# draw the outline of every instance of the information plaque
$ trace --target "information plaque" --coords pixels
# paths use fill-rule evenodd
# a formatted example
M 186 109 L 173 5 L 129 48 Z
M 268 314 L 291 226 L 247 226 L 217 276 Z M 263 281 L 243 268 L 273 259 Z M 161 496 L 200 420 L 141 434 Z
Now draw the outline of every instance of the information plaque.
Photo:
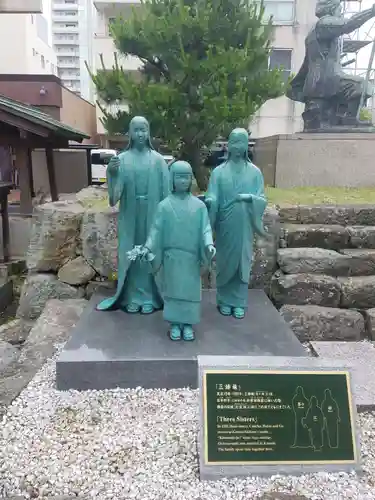
M 355 429 L 355 423 L 348 371 L 306 370 L 224 370 L 204 369 L 201 373 L 203 432 L 202 436 L 204 453 L 203 462 L 205 466 L 245 465 L 302 465 L 346 464 L 354 466 L 358 462 Z

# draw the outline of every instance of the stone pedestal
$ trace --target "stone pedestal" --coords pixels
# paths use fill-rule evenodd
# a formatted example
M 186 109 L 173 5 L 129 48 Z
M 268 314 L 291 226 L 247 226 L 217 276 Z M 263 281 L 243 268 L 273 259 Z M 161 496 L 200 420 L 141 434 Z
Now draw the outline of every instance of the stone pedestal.
M 375 185 L 375 171 L 374 167 L 375 149 L 375 133 L 358 132 L 336 133 L 302 133 L 290 135 L 277 135 L 258 139 L 255 146 L 255 155 L 254 162 L 262 171 L 267 185 L 283 188 L 290 188 L 307 186 L 370 187 Z
M 249 309 L 244 321 L 220 315 L 215 305 L 215 291 L 203 291 L 202 321 L 196 329 L 196 340 L 192 342 L 172 342 L 167 335 L 168 325 L 163 319 L 161 311 L 148 315 L 133 315 L 118 311 L 97 312 L 94 306 L 104 297 L 97 295 L 93 296 L 81 317 L 57 363 L 57 388 L 61 390 L 75 389 L 80 390 L 94 389 L 99 390 L 120 388 L 163 388 L 167 389 L 189 387 L 196 388 L 198 383 L 197 355 L 237 356 L 241 355 L 270 356 L 306 356 L 305 350 L 262 290 L 249 290 Z

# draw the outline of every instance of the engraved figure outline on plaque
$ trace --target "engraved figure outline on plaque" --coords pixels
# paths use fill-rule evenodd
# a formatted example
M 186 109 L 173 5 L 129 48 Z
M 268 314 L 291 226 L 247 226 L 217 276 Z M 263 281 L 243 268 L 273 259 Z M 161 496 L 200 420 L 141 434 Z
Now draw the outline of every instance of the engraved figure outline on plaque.
M 353 403 L 350 388 L 350 376 L 348 370 L 292 370 L 242 369 L 236 370 L 204 368 L 202 375 L 204 464 L 217 466 L 234 465 L 302 465 L 353 464 L 357 462 L 358 454 L 353 415 Z M 238 404 L 222 406 L 221 401 L 229 401 L 223 397 L 218 398 L 218 394 L 240 394 L 241 388 L 240 383 L 232 384 L 237 389 L 233 393 L 225 391 L 231 385 L 224 381 L 239 379 L 242 375 L 267 376 L 279 375 L 284 376 L 312 377 L 326 376 L 330 381 L 326 384 L 321 378 L 319 391 L 310 390 L 309 399 L 304 394 L 305 399 L 309 404 L 306 410 L 308 429 L 311 438 L 308 444 L 308 448 L 293 450 L 293 446 L 284 441 L 278 448 L 277 436 L 288 434 L 281 423 L 291 421 L 289 442 L 296 443 L 294 429 L 292 402 L 299 389 L 306 392 L 306 384 L 297 385 L 295 390 L 291 388 L 288 401 L 281 401 L 278 396 L 275 401 L 287 404 L 253 406 L 256 410 L 248 411 L 249 406 Z M 341 422 L 345 422 L 341 432 L 346 432 L 347 438 L 341 444 L 338 437 Z M 335 388 L 336 394 L 340 394 L 340 401 L 345 404 L 341 409 L 334 396 L 335 392 L 326 386 L 330 384 Z M 267 453 L 275 456 L 275 450 L 277 455 L 289 455 L 287 459 L 267 458 Z M 273 416 L 282 415 L 280 422 L 267 418 L 273 412 Z M 210 402 L 214 401 L 214 411 L 208 410 L 208 397 Z M 214 383 L 218 375 L 223 380 L 222 384 L 216 383 L 216 390 Z M 267 396 L 267 391 L 261 388 L 257 393 Z M 253 458 L 254 452 L 260 452 L 256 458 L 249 460 L 249 453 Z M 256 420 L 259 413 L 261 422 L 265 415 L 265 424 Z M 209 375 L 216 375 L 211 380 L 208 385 Z M 210 416 L 210 432 L 208 426 L 208 412 Z M 302 454 L 304 458 L 298 459 L 298 453 Z M 217 449 L 213 452 L 212 441 Z M 338 383 L 342 390 L 337 392 Z M 215 425 L 213 425 L 213 415 L 215 415 Z M 209 384 L 211 394 L 207 393 Z M 272 411 L 264 411 L 270 407 Z M 246 380 L 247 385 L 252 385 Z

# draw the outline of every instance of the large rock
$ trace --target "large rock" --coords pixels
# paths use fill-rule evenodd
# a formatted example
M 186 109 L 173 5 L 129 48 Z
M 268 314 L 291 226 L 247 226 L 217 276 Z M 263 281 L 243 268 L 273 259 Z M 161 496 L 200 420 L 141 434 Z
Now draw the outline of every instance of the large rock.
M 313 205 L 309 206 L 301 205 L 293 206 L 281 207 L 279 211 L 281 221 L 302 224 L 310 224 L 351 225 L 375 225 L 375 205 Z
M 285 305 L 279 310 L 284 319 L 289 325 L 298 338 L 302 341 L 309 341 L 314 340 L 318 341 L 337 340 L 359 340 L 364 337 L 365 327 L 364 319 L 361 313 L 351 310 L 345 310 L 337 308 L 323 307 L 312 305 Z
M 59 345 L 67 341 L 70 337 L 71 329 L 75 326 L 88 302 L 84 299 L 68 299 L 64 300 L 52 299 L 46 302 L 44 310 L 31 330 L 23 349 L 27 349 L 31 346 L 38 347 L 39 350 L 38 355 L 43 355 L 45 359 L 53 355 L 55 345 Z M 46 348 L 48 352 L 43 349 Z
M 366 330 L 368 335 L 372 341 L 375 341 L 375 308 L 372 308 L 367 310 L 363 313 L 365 314 Z
M 267 231 L 268 235 L 266 238 L 256 238 L 254 248 L 254 254 L 250 286 L 254 288 L 262 288 L 268 291 L 270 286 L 271 279 L 273 274 L 277 268 L 277 250 L 279 245 L 280 233 L 281 229 L 278 212 L 275 208 L 269 207 L 265 210 L 264 219 L 264 225 Z
M 340 302 L 340 284 L 337 279 L 326 275 L 304 274 L 293 274 L 287 275 L 277 271 L 274 275 L 271 282 L 271 297 L 278 306 L 286 304 L 305 305 L 303 304 L 317 305 L 331 307 L 337 307 Z
M 375 307 L 375 276 L 364 276 L 360 277 L 340 278 L 342 291 L 341 304 L 342 307 L 348 308 L 369 309 Z
M 327 274 L 333 276 L 349 276 L 349 268 L 350 258 L 333 250 L 318 248 L 307 248 L 289 248 L 279 249 L 277 253 L 277 259 L 279 266 L 283 272 L 288 274 L 309 273 Z
M 76 250 L 80 227 L 84 209 L 80 204 L 66 201 L 62 201 L 36 206 L 34 214 L 34 222 L 32 226 L 29 246 L 27 254 L 27 266 L 29 270 L 33 272 L 42 271 L 56 271 L 67 261 L 75 257 Z
M 37 274 L 28 276 L 23 286 L 18 309 L 17 312 L 17 316 L 26 319 L 36 319 L 41 313 L 47 301 L 51 299 L 64 299 L 79 298 L 83 297 L 84 291 L 83 289 L 73 287 L 60 281 L 54 274 Z
M 89 210 L 84 214 L 81 231 L 82 249 L 83 256 L 86 260 L 95 270 L 100 275 L 106 277 L 110 277 L 117 269 L 117 209 L 106 208 L 101 211 Z
M 90 266 L 82 256 L 80 256 L 70 261 L 60 268 L 58 274 L 58 279 L 63 282 L 72 285 L 84 285 L 94 278 L 95 274 L 95 270 Z
M 57 346 L 65 342 L 70 336 L 72 328 L 76 325 L 87 302 L 81 299 L 79 300 L 52 300 L 48 302 L 42 314 L 37 321 L 22 349 L 17 360 L 9 364 L 0 378 L 0 419 L 6 408 L 19 394 L 29 383 L 45 362 L 55 354 Z
M 17 359 L 19 355 L 19 349 L 4 341 L 0 340 L 0 375 L 6 368 L 6 367 Z
M 350 276 L 360 276 L 375 275 L 375 249 L 344 249 L 339 252 L 349 258 L 349 266 L 350 270 L 349 272 Z
M 31 329 L 34 323 L 33 321 L 24 320 L 19 317 L 0 326 L 0 340 L 1 340 L 13 345 L 18 345 L 23 344 L 28 336 Z
M 286 247 L 316 247 L 335 250 L 347 247 L 349 242 L 349 234 L 345 227 L 338 225 L 317 225 L 309 224 L 305 225 L 297 224 L 285 224 L 282 228 L 282 238 L 284 239 Z
M 350 246 L 354 248 L 370 248 L 375 249 L 375 226 L 352 226 L 347 228 L 350 238 Z

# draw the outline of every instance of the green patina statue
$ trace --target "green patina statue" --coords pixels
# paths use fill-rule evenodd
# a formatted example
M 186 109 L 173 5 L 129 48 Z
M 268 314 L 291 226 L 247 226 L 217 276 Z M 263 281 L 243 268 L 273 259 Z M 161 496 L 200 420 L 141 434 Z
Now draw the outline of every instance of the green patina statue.
M 187 341 L 194 340 L 195 334 L 192 326 L 200 322 L 201 296 L 201 265 L 208 267 L 215 254 L 212 232 L 206 205 L 200 200 L 191 194 L 193 175 L 191 165 L 184 161 L 177 161 L 170 167 L 171 194 L 159 204 L 151 230 L 143 250 L 143 258 L 151 262 L 153 273 L 158 273 L 160 281 L 164 305 L 164 319 L 170 323 L 170 338 L 177 341 L 182 338 Z
M 263 224 L 263 216 L 267 203 L 264 192 L 264 181 L 261 171 L 248 160 L 248 133 L 245 129 L 237 128 L 230 133 L 228 144 L 228 160 L 212 171 L 205 200 L 209 210 L 212 227 L 216 235 L 215 245 L 217 250 L 216 263 L 217 304 L 221 313 L 226 316 L 232 315 L 240 320 L 244 317 L 248 301 L 248 286 L 252 263 L 254 234 L 266 236 Z
M 109 200 L 111 207 L 119 203 L 118 226 L 118 281 L 116 294 L 112 297 L 104 300 L 97 306 L 97 310 L 122 309 L 129 313 L 141 312 L 146 315 L 162 307 L 162 300 L 154 279 L 147 266 L 140 259 L 130 260 L 129 254 L 135 246 L 144 245 L 158 204 L 169 194 L 169 176 L 168 167 L 162 156 L 153 149 L 150 139 L 149 125 L 146 119 L 142 117 L 135 117 L 130 121 L 129 134 L 129 146 L 125 151 L 114 157 L 110 161 L 107 168 L 107 177 Z

